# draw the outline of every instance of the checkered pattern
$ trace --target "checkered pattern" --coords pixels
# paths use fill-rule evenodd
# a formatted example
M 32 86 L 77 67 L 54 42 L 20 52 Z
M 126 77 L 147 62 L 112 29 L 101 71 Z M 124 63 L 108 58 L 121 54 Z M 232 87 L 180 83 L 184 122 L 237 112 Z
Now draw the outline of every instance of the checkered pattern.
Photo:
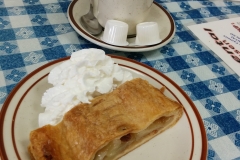
M 189 25 L 236 17 L 240 16 L 240 2 L 234 1 L 227 1 L 217 0 L 213 1 L 197 0 L 190 1 L 184 0 L 155 0 L 169 11 L 174 19 L 176 27 L 176 34 L 169 44 L 157 50 L 143 53 L 134 53 L 118 52 L 100 47 L 91 43 L 80 36 L 73 30 L 68 21 L 66 12 L 69 4 L 72 0 L 0 0 L 0 108 L 10 92 L 22 78 L 35 69 L 50 61 L 71 55 L 74 51 L 85 48 L 99 48 L 103 49 L 108 53 L 113 53 L 133 59 L 144 63 L 155 68 L 168 76 L 172 79 L 186 92 L 196 105 L 203 119 L 208 138 L 208 159 L 221 159 L 225 160 L 236 159 L 240 159 L 240 78 L 218 57 L 189 31 L 187 27 Z

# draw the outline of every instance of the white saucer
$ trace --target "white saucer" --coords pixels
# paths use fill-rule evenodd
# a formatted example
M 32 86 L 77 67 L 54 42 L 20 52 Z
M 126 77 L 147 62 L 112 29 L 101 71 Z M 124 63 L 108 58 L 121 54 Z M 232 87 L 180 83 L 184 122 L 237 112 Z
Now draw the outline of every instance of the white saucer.
M 153 45 L 145 46 L 138 46 L 134 45 L 135 39 L 136 38 L 128 38 L 127 40 L 129 44 L 128 46 L 115 46 L 104 42 L 100 39 L 101 35 L 95 36 L 91 35 L 87 30 L 86 31 L 80 23 L 80 18 L 84 15 L 88 13 L 89 9 L 89 0 L 73 0 L 69 6 L 68 9 L 68 19 L 71 25 L 78 34 L 79 34 L 86 39 L 95 44 L 103 47 L 106 48 L 119 51 L 134 52 L 139 52 L 148 51 L 160 48 L 170 42 L 173 37 L 175 33 L 175 25 L 173 19 L 169 13 L 161 6 L 155 2 L 153 4 L 151 7 L 151 10 L 148 17 L 147 16 L 146 22 L 157 22 L 159 27 L 160 33 L 160 37 L 162 40 L 161 42 Z

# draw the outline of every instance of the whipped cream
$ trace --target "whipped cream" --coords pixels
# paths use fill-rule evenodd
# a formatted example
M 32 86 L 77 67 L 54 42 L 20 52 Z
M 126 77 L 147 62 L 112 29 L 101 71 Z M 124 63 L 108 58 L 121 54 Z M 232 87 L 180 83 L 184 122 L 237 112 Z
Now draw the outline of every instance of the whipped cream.
M 99 49 L 85 49 L 72 53 L 70 59 L 66 61 L 52 69 L 48 77 L 48 82 L 54 86 L 46 90 L 42 97 L 41 106 L 45 108 L 45 112 L 39 114 L 39 127 L 41 127 L 48 124 L 55 125 L 61 121 L 65 113 L 78 104 L 83 103 L 90 103 L 90 100 L 99 95 L 109 93 L 121 84 L 133 78 L 131 73 L 123 70 L 118 64 L 114 64 L 114 61 L 108 56 L 106 56 L 104 51 Z

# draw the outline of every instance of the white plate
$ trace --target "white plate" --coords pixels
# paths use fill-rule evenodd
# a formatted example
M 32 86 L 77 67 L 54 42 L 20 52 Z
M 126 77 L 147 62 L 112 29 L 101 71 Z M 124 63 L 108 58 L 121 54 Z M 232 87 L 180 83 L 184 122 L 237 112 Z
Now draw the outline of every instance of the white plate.
M 161 42 L 153 45 L 146 46 L 116 46 L 109 44 L 106 43 L 100 39 L 100 37 L 102 35 L 96 36 L 91 35 L 87 30 L 86 31 L 80 23 L 80 18 L 84 15 L 88 13 L 89 9 L 89 1 L 91 0 L 73 0 L 69 6 L 68 9 L 68 19 L 71 25 L 78 34 L 79 34 L 86 39 L 95 44 L 109 49 L 121 51 L 132 52 L 140 52 L 153 50 L 161 47 L 165 45 L 170 42 L 173 37 L 175 33 L 175 25 L 173 19 L 169 13 L 161 6 L 155 2 L 154 2 L 152 6 L 149 14 L 145 21 L 148 22 L 157 22 L 159 26 Z M 130 45 L 134 43 L 135 42 L 135 38 L 128 38 L 127 41 L 128 41 Z
M 181 88 L 178 86 L 170 79 L 163 74 L 148 66 L 133 60 L 116 56 L 112 56 L 113 60 L 127 70 L 133 73 L 134 77 L 140 77 L 148 81 L 157 88 L 164 86 L 166 87 L 165 95 L 176 100 L 184 106 L 184 113 L 182 117 L 176 125 L 162 133 L 133 151 L 121 158 L 121 160 L 130 160 L 135 159 L 140 160 L 144 160 L 148 159 L 153 160 L 157 160 L 161 159 L 166 160 L 183 160 L 192 159 L 197 160 L 202 159 L 206 159 L 207 151 L 207 141 L 204 126 L 200 116 L 196 108 L 193 103 Z M 9 95 L 2 108 L 0 118 L 0 159 L 5 160 L 9 159 L 10 160 L 21 159 L 26 160 L 30 159 L 27 151 L 27 147 L 29 143 L 29 133 L 38 127 L 38 114 L 44 110 L 40 105 L 41 98 L 43 94 L 50 86 L 47 81 L 47 75 L 53 67 L 68 59 L 69 58 L 64 58 L 49 63 L 39 68 L 31 73 L 18 84 Z

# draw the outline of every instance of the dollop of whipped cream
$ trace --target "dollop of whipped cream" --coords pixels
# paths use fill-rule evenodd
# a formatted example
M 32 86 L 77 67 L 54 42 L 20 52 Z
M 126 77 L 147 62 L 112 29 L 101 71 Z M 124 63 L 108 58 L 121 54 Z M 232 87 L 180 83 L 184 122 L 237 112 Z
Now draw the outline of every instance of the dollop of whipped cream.
M 46 90 L 42 97 L 41 106 L 45 108 L 45 112 L 39 114 L 39 127 L 41 127 L 48 124 L 55 125 L 61 121 L 65 113 L 78 104 L 83 103 L 90 103 L 90 100 L 99 95 L 109 93 L 121 84 L 129 80 L 134 79 L 131 73 L 123 70 L 118 64 L 115 64 L 111 57 L 107 56 L 103 50 L 97 49 L 84 49 L 79 51 L 72 53 L 70 59 L 66 61 L 52 69 L 48 77 L 48 82 L 54 86 Z

